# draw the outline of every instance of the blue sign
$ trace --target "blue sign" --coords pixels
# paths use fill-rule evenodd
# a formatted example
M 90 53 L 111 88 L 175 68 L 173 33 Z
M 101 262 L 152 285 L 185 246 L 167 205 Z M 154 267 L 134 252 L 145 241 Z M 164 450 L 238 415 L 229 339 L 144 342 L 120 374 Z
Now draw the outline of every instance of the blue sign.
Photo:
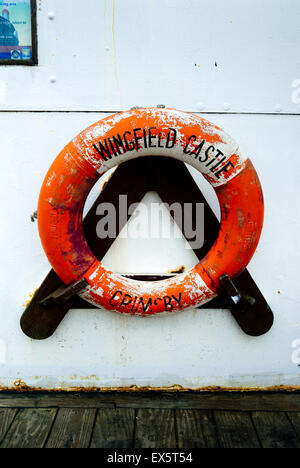
M 31 2 L 30 0 L 15 0 L 14 2 L 0 1 L 0 60 L 31 60 L 32 56 L 32 47 Z

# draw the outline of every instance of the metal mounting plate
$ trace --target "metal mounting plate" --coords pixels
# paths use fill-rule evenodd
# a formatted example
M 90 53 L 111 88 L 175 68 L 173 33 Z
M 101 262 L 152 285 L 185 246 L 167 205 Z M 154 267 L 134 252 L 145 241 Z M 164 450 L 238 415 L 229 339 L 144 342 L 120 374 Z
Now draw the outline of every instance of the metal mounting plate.
M 175 202 L 182 204 L 191 203 L 193 207 L 193 219 L 195 219 L 196 203 L 205 203 L 204 218 L 204 245 L 194 251 L 200 261 L 210 249 L 218 235 L 219 223 L 217 219 L 184 163 L 173 159 L 156 156 L 157 157 L 135 159 L 119 165 L 102 191 L 83 221 L 84 232 L 89 246 L 97 258 L 101 260 L 109 249 L 114 240 L 110 238 L 102 239 L 100 243 L 96 233 L 96 224 L 99 219 L 96 214 L 97 207 L 100 203 L 111 202 L 117 207 L 120 194 L 126 194 L 128 198 L 128 205 L 140 202 L 148 191 L 156 191 L 162 200 L 169 205 Z M 21 317 L 21 328 L 26 335 L 33 339 L 46 339 L 53 334 L 69 310 L 78 308 L 87 309 L 95 307 L 75 295 L 85 285 L 80 281 L 70 286 L 65 286 L 52 269 L 37 291 Z M 273 314 L 265 299 L 249 273 L 246 269 L 233 283 L 228 277 L 222 280 L 223 291 L 214 299 L 200 308 L 213 309 L 223 308 L 230 309 L 238 324 L 246 334 L 253 336 L 259 336 L 269 331 L 273 323 Z M 167 276 L 153 276 L 141 275 L 132 278 L 151 281 L 165 278 Z M 117 233 L 121 231 L 124 225 L 120 225 L 117 215 Z M 131 183 L 133 172 L 135 176 L 135 184 Z

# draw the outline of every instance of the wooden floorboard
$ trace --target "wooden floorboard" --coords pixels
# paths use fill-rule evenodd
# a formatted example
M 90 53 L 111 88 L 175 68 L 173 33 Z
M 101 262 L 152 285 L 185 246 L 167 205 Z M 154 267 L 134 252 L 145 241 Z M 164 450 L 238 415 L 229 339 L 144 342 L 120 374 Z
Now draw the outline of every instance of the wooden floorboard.
M 218 432 L 218 436 L 221 448 L 260 448 L 260 443 L 255 430 L 250 416 L 248 413 L 224 411 L 215 411 L 214 414 Z
M 267 411 L 300 412 L 300 393 L 277 393 L 253 392 L 247 393 L 231 392 L 179 392 L 122 392 L 76 393 L 61 392 L 53 393 L 40 392 L 26 393 L 8 393 L 0 392 L 0 408 L 30 408 L 34 407 L 47 408 L 55 407 L 62 408 L 83 408 L 148 408 L 153 409 L 157 408 L 168 409 L 179 408 L 213 410 L 242 411 Z
M 96 409 L 72 408 L 60 408 L 47 441 L 46 448 L 88 448 L 91 440 L 95 417 L 96 417 Z
M 11 397 L 20 407 L 0 407 L 0 448 L 112 448 L 116 449 L 147 448 L 179 449 L 208 448 L 300 448 L 300 411 L 296 411 L 299 401 L 299 394 L 193 394 L 150 394 L 121 394 L 113 393 L 84 395 L 78 394 L 25 394 L 21 395 L 1 394 L 0 400 L 7 405 Z
M 121 408 L 111 409 L 104 408 L 106 409 L 99 409 L 91 443 L 91 448 L 130 448 L 134 446 L 135 413 L 134 409 Z
M 211 411 L 184 409 L 177 409 L 175 413 L 176 419 L 176 424 L 178 440 L 178 448 L 218 448 L 219 446 L 217 435 L 216 425 Z
M 300 440 L 300 412 L 298 413 L 287 413 L 287 417 L 288 417 L 296 433 L 299 440 Z
M 298 436 L 286 414 L 282 413 L 268 412 L 253 412 L 252 417 L 257 433 L 262 444 L 263 448 L 300 448 Z
M 1 448 L 43 448 L 46 440 L 49 433 L 57 411 L 56 409 L 31 409 L 28 408 L 24 409 L 20 409 L 1 444 Z
M 166 409 L 139 409 L 137 412 L 136 421 L 135 444 L 135 448 L 176 448 L 177 443 L 176 443 L 175 420 L 174 410 Z
M 2 408 L 4 409 L 0 409 L 0 445 L 13 421 L 18 411 L 18 409 L 14 408 L 13 409 L 9 408 Z

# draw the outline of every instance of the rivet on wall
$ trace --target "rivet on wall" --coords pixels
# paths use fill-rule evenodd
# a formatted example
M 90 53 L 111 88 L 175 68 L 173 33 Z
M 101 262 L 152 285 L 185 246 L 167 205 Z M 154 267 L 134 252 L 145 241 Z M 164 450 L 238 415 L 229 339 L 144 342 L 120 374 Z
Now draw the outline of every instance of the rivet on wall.
M 48 15 L 48 19 L 50 20 L 54 20 L 55 19 L 55 15 L 54 12 L 49 12 Z
M 199 101 L 196 105 L 197 110 L 199 111 L 203 111 L 205 107 L 204 103 L 200 102 Z
M 56 76 L 52 75 L 49 77 L 50 84 L 51 82 L 52 84 L 56 83 Z

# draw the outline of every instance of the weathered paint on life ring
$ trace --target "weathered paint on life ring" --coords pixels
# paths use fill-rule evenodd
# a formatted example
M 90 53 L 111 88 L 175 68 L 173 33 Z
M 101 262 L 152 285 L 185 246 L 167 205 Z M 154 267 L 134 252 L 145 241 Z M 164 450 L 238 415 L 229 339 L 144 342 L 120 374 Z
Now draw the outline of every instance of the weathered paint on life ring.
M 84 277 L 89 285 L 80 293 L 81 297 L 99 307 L 128 314 L 144 316 L 164 312 L 171 312 L 199 306 L 217 295 L 220 287 L 219 277 L 226 272 L 232 279 L 244 270 L 253 255 L 259 240 L 263 222 L 263 197 L 260 182 L 251 161 L 244 156 L 237 143 L 220 128 L 200 117 L 172 109 L 146 108 L 116 114 L 101 120 L 79 134 L 61 151 L 47 173 L 40 193 L 38 209 L 38 222 L 41 241 L 51 265 L 65 284 L 71 284 Z M 103 173 L 119 163 L 138 157 L 153 155 L 172 157 L 184 161 L 199 170 L 215 189 L 221 208 L 221 225 L 217 239 L 208 253 L 193 269 L 169 279 L 152 282 L 135 281 L 105 269 L 92 253 L 85 239 L 82 226 L 82 214 L 85 201 L 92 187 Z

